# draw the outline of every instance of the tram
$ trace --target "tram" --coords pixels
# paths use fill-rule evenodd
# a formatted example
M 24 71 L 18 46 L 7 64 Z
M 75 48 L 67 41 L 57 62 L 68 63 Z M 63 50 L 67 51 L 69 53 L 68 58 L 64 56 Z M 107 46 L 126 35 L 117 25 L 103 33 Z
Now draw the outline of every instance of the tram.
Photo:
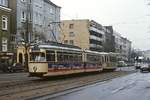
M 31 77 L 36 77 L 53 76 L 62 75 L 87 72 L 92 72 L 106 70 L 115 70 L 116 68 L 115 61 L 116 63 L 116 54 L 112 53 L 98 52 L 87 50 L 83 50 L 77 47 L 68 47 L 63 45 L 59 46 L 55 45 L 41 44 L 43 45 L 33 46 L 31 47 L 29 51 L 29 60 L 28 64 L 29 74 Z

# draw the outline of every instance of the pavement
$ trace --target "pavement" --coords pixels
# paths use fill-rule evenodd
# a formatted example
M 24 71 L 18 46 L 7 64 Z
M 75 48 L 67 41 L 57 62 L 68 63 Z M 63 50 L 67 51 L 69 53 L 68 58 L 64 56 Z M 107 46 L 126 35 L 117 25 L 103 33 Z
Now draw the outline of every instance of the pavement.
M 35 77 L 29 78 L 28 75 L 30 74 L 26 73 L 0 73 L 0 84 L 3 83 L 7 83 L 19 81 L 28 81 L 38 79 L 40 79 Z
M 50 98 L 50 96 L 46 96 L 42 98 L 39 99 L 42 100 L 46 100 L 44 99 L 51 100 L 150 100 L 150 73 L 142 73 L 138 72 L 133 74 L 132 74 L 122 77 L 103 82 L 97 83 L 92 85 L 77 89 L 74 92 L 73 90 L 69 92 L 65 93 L 62 93 L 53 98 Z

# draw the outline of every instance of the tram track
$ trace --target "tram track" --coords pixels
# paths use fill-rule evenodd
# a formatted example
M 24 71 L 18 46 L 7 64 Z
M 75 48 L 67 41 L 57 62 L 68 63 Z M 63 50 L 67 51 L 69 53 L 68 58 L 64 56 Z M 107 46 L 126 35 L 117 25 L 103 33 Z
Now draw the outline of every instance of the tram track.
M 84 76 L 79 77 L 79 76 L 64 78 L 64 79 L 60 77 L 60 79 L 46 79 L 42 80 L 42 79 L 31 81 L 30 81 L 23 83 L 23 81 L 19 83 L 16 83 L 12 85 L 4 87 L 0 86 L 0 98 L 7 100 L 11 98 L 11 99 L 15 100 L 16 99 L 24 99 L 33 98 L 44 95 L 56 93 L 60 91 L 66 90 L 69 89 L 74 88 L 85 85 L 92 84 L 94 82 L 98 82 L 108 80 L 117 77 L 132 73 L 134 72 L 122 72 L 118 71 L 120 72 L 114 72 L 106 73 L 96 74 L 92 75 Z

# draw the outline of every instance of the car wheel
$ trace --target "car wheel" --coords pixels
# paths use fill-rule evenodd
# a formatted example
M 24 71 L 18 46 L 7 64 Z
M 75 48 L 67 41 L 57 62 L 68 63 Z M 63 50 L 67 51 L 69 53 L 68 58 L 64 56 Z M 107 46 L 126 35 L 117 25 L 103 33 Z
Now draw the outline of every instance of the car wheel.
M 13 73 L 14 71 L 12 68 L 11 72 Z

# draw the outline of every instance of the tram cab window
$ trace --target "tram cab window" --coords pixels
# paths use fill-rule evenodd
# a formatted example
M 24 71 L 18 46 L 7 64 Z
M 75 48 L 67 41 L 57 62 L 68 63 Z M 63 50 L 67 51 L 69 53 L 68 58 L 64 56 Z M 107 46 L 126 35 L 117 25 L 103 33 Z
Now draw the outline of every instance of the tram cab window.
M 37 52 L 34 52 L 30 53 L 30 60 L 33 61 L 45 61 L 46 59 L 45 60 L 45 55 L 46 54 Z

